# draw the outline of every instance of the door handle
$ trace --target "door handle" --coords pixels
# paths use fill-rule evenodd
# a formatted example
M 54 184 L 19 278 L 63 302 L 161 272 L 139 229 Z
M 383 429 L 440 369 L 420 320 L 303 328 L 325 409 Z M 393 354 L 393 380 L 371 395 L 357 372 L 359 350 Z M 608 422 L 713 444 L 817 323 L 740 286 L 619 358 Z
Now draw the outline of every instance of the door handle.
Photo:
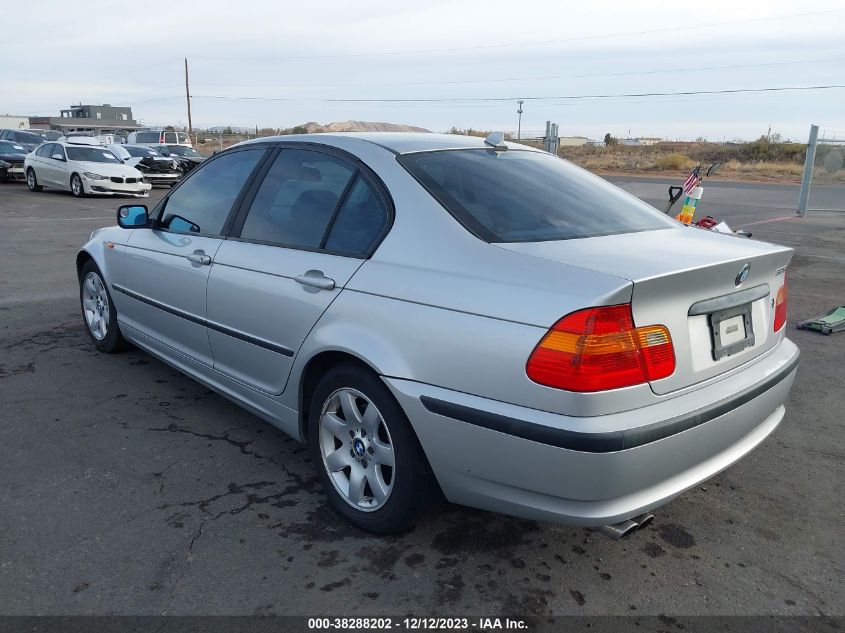
M 184 257 L 190 261 L 202 265 L 210 265 L 212 260 L 210 256 L 201 251 L 196 251 L 196 252 L 189 254 Z
M 301 285 L 308 286 L 323 290 L 332 290 L 335 286 L 335 280 L 325 277 L 322 271 L 316 270 L 308 270 L 305 274 L 294 277 L 294 280 Z

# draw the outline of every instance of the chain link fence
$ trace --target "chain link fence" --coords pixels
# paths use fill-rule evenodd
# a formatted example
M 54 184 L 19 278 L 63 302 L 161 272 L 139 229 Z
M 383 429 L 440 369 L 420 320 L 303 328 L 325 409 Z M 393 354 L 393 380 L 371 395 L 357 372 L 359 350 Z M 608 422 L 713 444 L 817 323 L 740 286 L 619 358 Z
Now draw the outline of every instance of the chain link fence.
M 819 135 L 819 126 L 811 126 L 797 211 L 799 215 L 804 215 L 808 212 L 824 211 L 829 212 L 845 212 L 845 139 L 825 134 Z

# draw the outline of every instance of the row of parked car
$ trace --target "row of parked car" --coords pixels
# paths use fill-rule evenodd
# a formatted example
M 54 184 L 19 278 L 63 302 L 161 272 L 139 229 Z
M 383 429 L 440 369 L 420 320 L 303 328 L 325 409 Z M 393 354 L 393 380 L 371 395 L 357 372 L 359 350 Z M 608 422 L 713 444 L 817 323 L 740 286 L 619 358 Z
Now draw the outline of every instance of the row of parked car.
M 63 136 L 55 132 L 20 130 L 0 130 L 0 181 L 25 181 L 31 191 L 40 191 L 45 187 L 67 190 L 77 197 L 89 195 L 123 195 L 146 196 L 153 185 L 172 186 L 205 158 L 186 144 L 160 144 L 161 133 L 155 132 L 141 139 L 150 142 L 114 143 L 113 139 L 79 136 Z

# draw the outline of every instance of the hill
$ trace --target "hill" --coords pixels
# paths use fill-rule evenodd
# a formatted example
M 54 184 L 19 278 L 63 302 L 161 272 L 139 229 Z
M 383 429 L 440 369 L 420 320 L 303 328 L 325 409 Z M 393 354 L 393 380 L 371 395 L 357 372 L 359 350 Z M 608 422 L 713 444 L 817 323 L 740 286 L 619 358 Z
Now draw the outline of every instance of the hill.
M 349 120 L 347 121 L 322 124 L 313 121 L 298 125 L 283 131 L 283 133 L 313 133 L 336 132 L 429 132 L 431 131 L 420 127 L 408 125 L 383 122 L 371 122 L 363 121 Z

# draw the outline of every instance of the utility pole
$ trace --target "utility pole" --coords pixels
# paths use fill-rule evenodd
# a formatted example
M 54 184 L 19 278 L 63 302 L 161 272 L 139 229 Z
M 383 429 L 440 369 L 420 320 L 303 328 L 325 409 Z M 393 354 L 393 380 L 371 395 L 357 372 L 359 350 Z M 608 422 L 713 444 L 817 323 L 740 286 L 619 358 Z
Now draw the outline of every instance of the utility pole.
M 192 132 L 191 106 L 191 102 L 189 88 L 189 82 L 188 65 L 187 58 L 184 59 L 185 75 L 186 98 L 187 102 L 188 129 L 189 139 Z
M 518 130 L 517 139 L 520 140 L 521 138 L 521 119 L 523 111 L 523 105 L 524 101 L 520 99 L 518 102 Z

